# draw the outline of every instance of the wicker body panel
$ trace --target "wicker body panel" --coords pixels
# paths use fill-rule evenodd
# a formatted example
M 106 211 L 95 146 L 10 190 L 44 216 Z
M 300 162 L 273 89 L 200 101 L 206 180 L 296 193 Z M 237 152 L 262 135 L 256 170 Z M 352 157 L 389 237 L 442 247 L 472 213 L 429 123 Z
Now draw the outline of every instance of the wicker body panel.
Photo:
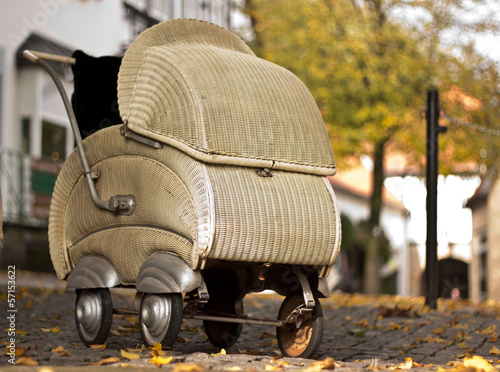
M 136 209 L 131 216 L 117 216 L 96 207 L 92 202 L 83 177 L 82 166 L 75 150 L 66 161 L 56 183 L 53 195 L 49 223 L 49 239 L 51 256 L 57 276 L 63 279 L 84 255 L 95 251 L 93 234 L 99 233 L 102 238 L 108 230 L 113 239 L 105 239 L 108 245 L 102 245 L 101 255 L 108 257 L 114 256 L 117 252 L 133 252 L 124 247 L 121 240 L 114 238 L 117 231 L 123 231 L 131 227 L 138 228 L 145 232 L 134 237 L 130 242 L 136 242 L 135 252 L 150 249 L 151 237 L 148 228 L 163 232 L 158 235 L 160 240 L 165 239 L 165 234 L 170 234 L 174 240 L 179 236 L 191 243 L 188 249 L 185 243 L 175 246 L 166 245 L 164 249 L 179 255 L 193 267 L 197 266 L 199 257 L 206 252 L 211 243 L 212 235 L 212 206 L 208 196 L 204 166 L 177 150 L 167 146 L 160 151 L 121 136 L 117 125 L 100 131 L 91 136 L 84 141 L 90 165 L 94 171 L 99 170 L 101 175 L 96 184 L 99 196 L 103 200 L 108 200 L 110 196 L 119 194 L 123 195 L 132 194 L 136 196 Z M 145 256 L 140 254 L 133 254 L 126 259 L 137 262 L 134 267 L 140 266 Z M 131 278 L 119 277 L 128 283 Z
M 272 171 L 272 177 L 259 177 L 254 169 L 223 166 L 209 166 L 208 171 L 215 197 L 216 227 L 214 243 L 208 258 L 248 262 L 262 262 L 311 265 L 331 265 L 338 252 L 337 227 L 338 211 L 323 177 L 282 171 Z
M 271 167 L 332 176 L 335 172 L 333 152 L 320 112 L 309 91 L 297 77 L 286 69 L 257 57 L 246 49 L 235 47 L 235 40 L 227 38 L 229 32 L 209 23 L 185 20 L 166 22 L 147 30 L 132 43 L 126 53 L 120 70 L 118 91 L 121 116 L 131 130 L 181 149 L 197 159 L 209 163 Z M 182 32 L 191 27 L 196 33 L 205 32 L 211 38 L 188 38 Z M 169 36 L 180 28 L 182 37 L 174 38 Z M 258 162 L 245 164 L 249 160 Z
M 50 252 L 58 278 L 65 278 L 75 264 L 88 255 L 106 256 L 114 266 L 122 284 L 135 283 L 140 266 L 148 256 L 159 251 L 171 252 L 180 256 L 195 270 L 203 258 L 246 262 L 265 262 L 289 264 L 320 265 L 331 265 L 339 250 L 339 218 L 334 198 L 325 177 L 284 171 L 272 171 L 273 177 L 259 177 L 255 168 L 203 164 L 172 147 L 166 146 L 162 149 L 154 149 L 120 135 L 118 125 L 99 131 L 84 141 L 92 170 L 102 172 L 97 183 L 97 192 L 103 201 L 114 195 L 135 194 L 137 207 L 131 216 L 117 215 L 97 208 L 92 202 L 82 174 L 80 161 L 75 150 L 67 160 L 57 180 L 54 191 L 49 224 Z

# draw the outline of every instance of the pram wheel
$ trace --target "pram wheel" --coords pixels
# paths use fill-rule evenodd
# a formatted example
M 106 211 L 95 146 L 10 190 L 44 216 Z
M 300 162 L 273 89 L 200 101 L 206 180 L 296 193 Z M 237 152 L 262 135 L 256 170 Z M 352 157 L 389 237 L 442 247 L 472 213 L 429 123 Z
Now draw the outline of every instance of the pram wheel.
M 315 298 L 315 306 L 311 311 L 296 315 L 296 321 L 277 328 L 277 340 L 280 349 L 284 357 L 294 357 L 311 358 L 316 352 L 322 339 L 324 324 L 323 315 L 321 305 L 317 298 Z M 304 299 L 302 295 L 294 294 L 286 297 L 280 308 L 278 316 L 278 320 L 285 320 L 297 309 L 304 304 Z
M 75 318 L 79 335 L 84 344 L 88 346 L 96 344 L 104 344 L 108 337 L 111 329 L 113 312 L 112 300 L 109 288 L 97 288 L 95 289 L 85 289 L 77 290 L 77 295 L 75 307 Z
M 242 324 L 222 322 L 210 321 L 205 320 L 203 323 L 206 334 L 211 343 L 216 347 L 223 348 L 229 348 L 236 343 L 242 331 Z M 211 296 L 209 301 L 205 307 L 205 312 L 210 315 L 226 315 L 224 316 L 236 315 L 235 306 L 235 296 L 225 287 L 221 286 L 217 286 L 210 292 Z
M 146 293 L 143 297 L 141 302 L 139 318 L 141 335 L 144 342 L 147 346 L 154 346 L 155 343 L 159 343 L 164 347 L 170 347 L 175 343 L 181 326 L 183 310 L 183 302 L 181 293 L 156 294 Z

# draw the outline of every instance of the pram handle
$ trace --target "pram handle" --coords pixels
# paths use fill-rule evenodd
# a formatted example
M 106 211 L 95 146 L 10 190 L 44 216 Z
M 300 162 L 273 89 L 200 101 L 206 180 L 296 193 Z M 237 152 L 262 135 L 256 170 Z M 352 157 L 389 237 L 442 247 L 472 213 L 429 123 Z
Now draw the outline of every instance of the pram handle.
M 26 59 L 30 60 L 32 63 L 37 64 L 37 61 L 40 59 L 63 63 L 69 64 L 73 65 L 76 64 L 76 59 L 71 57 L 63 56 L 55 54 L 29 50 L 24 50 L 23 55 Z
M 67 112 L 84 172 L 84 176 L 86 180 L 92 200 L 97 207 L 111 211 L 115 213 L 128 215 L 132 214 L 135 208 L 135 195 L 117 195 L 113 196 L 107 201 L 100 200 L 93 180 L 97 177 L 91 170 L 87 158 L 86 153 L 73 110 L 65 90 L 55 71 L 44 59 L 66 63 L 75 63 L 75 59 L 46 53 L 25 50 L 22 55 L 33 63 L 42 67 L 48 72 L 55 84 L 60 94 Z

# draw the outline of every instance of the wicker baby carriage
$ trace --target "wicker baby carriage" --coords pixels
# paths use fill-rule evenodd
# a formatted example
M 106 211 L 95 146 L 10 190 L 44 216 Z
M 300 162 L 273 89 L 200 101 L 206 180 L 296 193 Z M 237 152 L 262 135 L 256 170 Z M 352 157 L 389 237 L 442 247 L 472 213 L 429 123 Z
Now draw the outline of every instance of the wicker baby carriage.
M 52 199 L 49 227 L 50 252 L 58 278 L 68 279 L 67 288 L 76 290 L 77 296 L 75 316 L 80 337 L 86 345 L 104 343 L 110 332 L 113 309 L 109 287 L 131 287 L 136 289 L 141 334 L 145 344 L 171 346 L 175 342 L 183 316 L 203 320 L 208 339 L 216 346 L 229 347 L 236 342 L 243 324 L 263 324 L 277 327 L 278 344 L 284 356 L 312 357 L 322 338 L 323 320 L 319 298 L 330 296 L 325 277 L 338 254 L 340 245 L 340 218 L 334 193 L 326 176 L 335 174 L 333 153 L 319 110 L 307 89 L 292 73 L 274 64 L 256 57 L 246 44 L 229 31 L 205 22 L 189 20 L 175 20 L 162 23 L 143 32 L 129 47 L 123 58 L 118 76 L 118 103 L 123 124 L 100 130 L 88 137 L 67 159 L 57 180 Z M 244 315 L 242 303 L 245 294 L 270 289 L 286 297 L 276 320 L 252 319 Z M 28 57 L 45 67 L 46 63 L 28 51 Z

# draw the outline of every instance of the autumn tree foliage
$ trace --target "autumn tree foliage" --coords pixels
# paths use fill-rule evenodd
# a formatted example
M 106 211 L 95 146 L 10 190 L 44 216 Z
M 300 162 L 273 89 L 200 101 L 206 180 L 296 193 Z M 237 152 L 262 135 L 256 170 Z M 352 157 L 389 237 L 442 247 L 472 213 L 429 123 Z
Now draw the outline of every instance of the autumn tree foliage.
M 422 168 L 425 157 L 425 102 L 427 89 L 439 89 L 447 99 L 455 93 L 454 98 L 442 103 L 448 114 L 492 127 L 499 126 L 500 82 L 497 65 L 480 56 L 468 42 L 443 41 L 448 32 L 476 33 L 486 31 L 497 32 L 498 26 L 490 13 L 481 18 L 477 15 L 470 21 L 474 8 L 470 9 L 457 0 L 246 0 L 246 10 L 252 21 L 254 33 L 254 48 L 260 56 L 288 68 L 302 79 L 313 95 L 321 111 L 331 139 L 339 168 L 349 166 L 349 160 L 367 154 L 373 161 L 373 182 L 369 228 L 374 234 L 365 251 L 364 292 L 377 293 L 381 290 L 378 276 L 380 249 L 376 236 L 379 229 L 385 173 L 384 165 L 388 152 L 397 151 L 404 154 L 407 162 Z M 452 172 L 455 164 L 469 162 L 476 164 L 484 161 L 484 151 L 494 152 L 499 143 L 483 135 L 471 134 L 470 128 L 460 127 L 444 137 L 445 155 L 441 162 L 443 171 Z M 464 100 L 477 103 L 469 106 L 463 104 Z

